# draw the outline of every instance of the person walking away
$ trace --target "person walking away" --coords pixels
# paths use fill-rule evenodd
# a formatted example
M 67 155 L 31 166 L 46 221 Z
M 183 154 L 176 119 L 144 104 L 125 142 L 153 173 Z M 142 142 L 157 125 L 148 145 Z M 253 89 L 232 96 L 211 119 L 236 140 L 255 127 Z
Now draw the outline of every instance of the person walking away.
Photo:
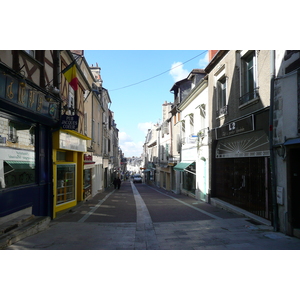
M 121 179 L 119 178 L 118 177 L 117 182 L 118 189 L 120 189 L 121 183 Z
M 114 188 L 115 190 L 117 188 L 118 182 L 117 178 L 114 178 L 113 182 Z

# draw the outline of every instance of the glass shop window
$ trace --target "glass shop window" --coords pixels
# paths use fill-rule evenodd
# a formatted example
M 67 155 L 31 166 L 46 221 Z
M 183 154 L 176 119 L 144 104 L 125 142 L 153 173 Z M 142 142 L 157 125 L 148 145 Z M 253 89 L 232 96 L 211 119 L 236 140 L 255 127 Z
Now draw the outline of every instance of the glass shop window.
M 61 164 L 57 165 L 57 205 L 62 204 L 75 200 L 75 164 Z
M 16 121 L 0 115 L 0 190 L 3 189 L 29 184 L 35 183 L 35 127 L 34 125 L 23 122 Z
M 57 152 L 57 160 L 60 161 L 66 161 L 66 152 L 58 151 Z
M 85 199 L 91 195 L 92 191 L 92 169 L 87 169 L 85 170 L 84 171 L 84 199 Z

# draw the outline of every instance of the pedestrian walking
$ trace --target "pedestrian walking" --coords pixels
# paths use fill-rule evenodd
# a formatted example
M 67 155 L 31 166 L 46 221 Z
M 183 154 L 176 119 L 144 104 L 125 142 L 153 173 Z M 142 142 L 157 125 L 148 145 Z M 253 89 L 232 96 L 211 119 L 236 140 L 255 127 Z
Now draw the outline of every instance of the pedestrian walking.
M 117 182 L 118 189 L 120 189 L 121 183 L 121 179 L 119 178 L 118 177 Z
M 115 190 L 117 188 L 118 182 L 117 178 L 114 178 L 113 182 L 114 188 Z

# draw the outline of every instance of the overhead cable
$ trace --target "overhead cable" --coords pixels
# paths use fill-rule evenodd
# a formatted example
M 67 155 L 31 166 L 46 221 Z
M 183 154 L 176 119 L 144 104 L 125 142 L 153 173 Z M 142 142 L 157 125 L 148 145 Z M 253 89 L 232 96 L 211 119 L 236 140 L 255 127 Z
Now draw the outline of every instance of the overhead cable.
M 183 65 L 188 62 L 202 55 L 208 51 L 206 50 L 204 51 L 190 59 L 180 64 L 179 64 L 168 70 L 151 77 L 135 83 L 122 87 L 110 90 L 108 91 L 110 92 L 118 90 L 127 88 L 132 86 L 137 85 L 146 81 L 148 81 L 152 79 L 162 75 L 178 67 Z

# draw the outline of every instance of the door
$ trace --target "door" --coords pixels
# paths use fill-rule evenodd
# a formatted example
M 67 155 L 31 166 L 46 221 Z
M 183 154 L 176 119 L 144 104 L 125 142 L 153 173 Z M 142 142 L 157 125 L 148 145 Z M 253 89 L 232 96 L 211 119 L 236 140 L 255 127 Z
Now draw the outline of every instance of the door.
M 291 191 L 291 216 L 292 226 L 295 228 L 300 228 L 300 158 L 300 149 L 298 148 L 296 149 L 291 149 L 290 152 L 290 169 Z
M 249 158 L 234 158 L 216 159 L 216 196 L 225 201 L 248 211 L 252 213 L 267 219 L 271 219 L 271 212 L 272 206 L 270 202 L 271 198 L 269 196 L 270 190 L 269 161 L 269 157 L 251 157 Z

